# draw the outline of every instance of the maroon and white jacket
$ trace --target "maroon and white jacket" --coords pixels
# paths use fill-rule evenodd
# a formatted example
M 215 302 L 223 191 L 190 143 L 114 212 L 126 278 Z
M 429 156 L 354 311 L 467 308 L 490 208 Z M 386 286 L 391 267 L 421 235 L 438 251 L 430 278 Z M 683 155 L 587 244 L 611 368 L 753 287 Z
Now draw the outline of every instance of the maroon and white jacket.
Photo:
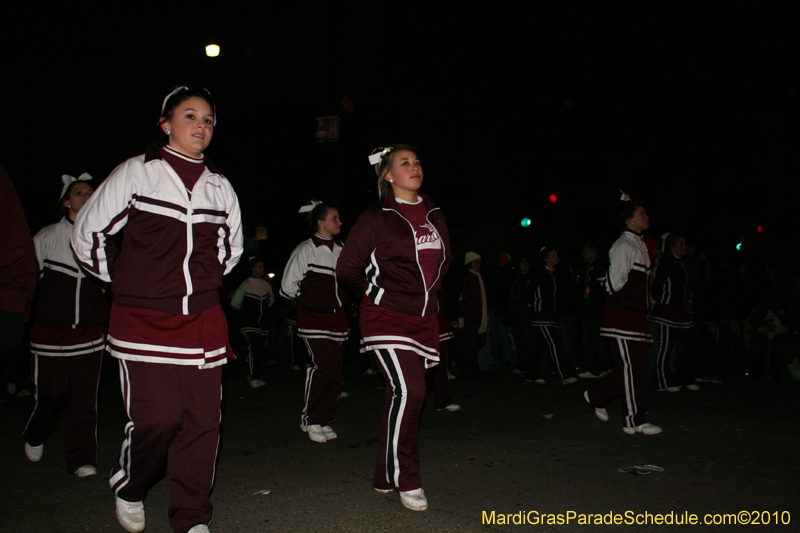
M 240 329 L 242 333 L 252 333 L 266 336 L 270 333 L 269 328 L 269 308 L 273 306 L 275 302 L 272 287 L 267 280 L 251 276 L 240 285 L 231 298 L 231 307 L 241 310 Z
M 542 326 L 559 327 L 556 316 L 557 294 L 557 283 L 555 274 L 545 267 L 541 267 L 533 279 L 535 284 L 529 292 L 531 317 L 531 326 Z
M 64 217 L 60 222 L 43 228 L 33 239 L 40 272 L 40 280 L 35 302 L 30 340 L 31 352 L 40 356 L 67 357 L 102 352 L 105 348 L 105 325 L 109 315 L 109 308 L 102 282 L 84 272 L 78 264 L 70 247 L 73 224 L 69 217 Z
M 609 271 L 603 282 L 609 294 L 601 320 L 600 336 L 617 338 L 634 341 L 650 342 L 652 338 L 647 323 L 647 311 L 649 304 L 649 277 L 651 263 L 648 251 L 641 235 L 626 229 L 609 250 Z
M 655 277 L 651 289 L 655 304 L 649 315 L 649 321 L 672 327 L 684 329 L 692 327 L 693 323 L 692 317 L 686 308 L 688 284 L 688 273 L 681 258 L 676 257 L 671 253 L 666 253 L 660 260 L 655 270 Z
M 343 307 L 347 299 L 346 291 L 340 285 L 336 275 L 337 262 L 343 249 L 340 241 L 334 237 L 328 238 L 316 234 L 295 248 L 286 264 L 281 284 L 280 295 L 288 299 L 297 299 L 298 336 L 308 338 L 319 338 L 345 342 L 349 333 L 349 326 Z
M 34 244 L 39 267 L 39 284 L 35 306 L 34 325 L 52 328 L 68 328 L 75 329 L 79 327 L 104 324 L 108 320 L 109 308 L 101 282 L 88 274 L 79 266 L 70 247 L 70 240 L 73 230 L 73 222 L 66 216 L 61 221 L 43 228 L 34 238 Z
M 218 305 L 222 279 L 238 262 L 242 252 L 242 232 L 240 211 L 238 199 L 229 181 L 219 173 L 210 161 L 205 161 L 206 168 L 189 194 L 181 179 L 170 165 L 163 160 L 157 148 L 151 145 L 145 154 L 130 159 L 116 168 L 91 196 L 76 218 L 71 245 L 80 264 L 90 273 L 105 281 L 113 281 L 113 300 L 127 306 L 153 309 L 173 314 L 191 315 Z M 111 237 L 124 227 L 122 246 L 118 250 Z
M 438 206 L 425 194 L 419 193 L 428 211 L 426 217 L 439 234 L 442 244 L 442 253 L 438 268 L 438 274 L 430 285 L 426 283 L 422 268 L 418 260 L 414 228 L 402 214 L 391 189 L 385 198 L 361 213 L 348 236 L 348 240 L 337 265 L 337 274 L 348 286 L 364 292 L 372 303 L 398 312 L 416 316 L 427 316 L 437 314 L 437 296 L 448 268 L 451 254 L 448 232 L 444 216 Z

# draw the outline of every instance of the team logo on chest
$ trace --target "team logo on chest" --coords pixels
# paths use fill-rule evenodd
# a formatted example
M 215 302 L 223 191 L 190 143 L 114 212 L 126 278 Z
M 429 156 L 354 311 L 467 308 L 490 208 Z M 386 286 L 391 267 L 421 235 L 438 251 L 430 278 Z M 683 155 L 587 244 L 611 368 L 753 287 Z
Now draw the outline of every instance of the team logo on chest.
M 415 232 L 416 244 L 419 249 L 429 249 L 427 248 L 437 249 L 441 247 L 440 236 L 434 226 L 430 223 L 426 223 L 419 226 L 419 230 Z

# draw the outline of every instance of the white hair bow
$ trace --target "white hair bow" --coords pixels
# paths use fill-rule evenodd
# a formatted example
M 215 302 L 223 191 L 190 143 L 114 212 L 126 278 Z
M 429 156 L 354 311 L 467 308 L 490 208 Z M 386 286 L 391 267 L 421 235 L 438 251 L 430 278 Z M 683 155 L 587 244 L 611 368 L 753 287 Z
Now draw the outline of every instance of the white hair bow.
M 369 163 L 372 165 L 376 165 L 380 163 L 381 161 L 381 157 L 386 153 L 392 150 L 392 147 L 388 147 L 381 151 L 382 152 L 375 153 L 369 156 Z
M 304 213 L 312 211 L 318 204 L 322 203 L 321 201 L 317 200 L 311 200 L 311 204 L 302 206 L 298 212 L 299 213 Z
M 627 193 L 621 189 L 619 189 L 619 190 L 621 194 L 620 200 L 623 201 L 631 201 L 631 199 Z
M 91 175 L 87 173 L 83 173 L 77 178 L 66 174 L 62 175 L 62 180 L 63 184 L 62 191 L 61 195 L 59 199 L 62 199 L 66 193 L 71 183 L 78 181 L 87 181 L 92 179 Z

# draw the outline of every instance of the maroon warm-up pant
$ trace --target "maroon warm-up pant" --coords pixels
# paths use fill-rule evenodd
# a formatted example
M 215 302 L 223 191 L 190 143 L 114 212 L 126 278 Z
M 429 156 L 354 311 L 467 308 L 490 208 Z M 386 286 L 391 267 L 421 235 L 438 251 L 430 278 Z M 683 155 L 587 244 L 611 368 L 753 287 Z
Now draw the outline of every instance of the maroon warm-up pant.
M 328 426 L 334 421 L 339 398 L 342 388 L 342 376 L 343 342 L 327 339 L 303 338 L 308 351 L 311 365 L 307 370 L 305 389 L 305 405 L 301 420 L 302 425 L 315 425 Z
M 149 490 L 166 472 L 170 496 L 169 520 L 172 528 L 178 533 L 186 532 L 196 524 L 206 524 L 211 520 L 212 505 L 208 497 L 213 485 L 219 436 L 222 366 L 204 369 L 193 366 L 120 360 L 120 373 L 123 401 L 130 421 L 126 424 L 125 435 L 118 464 L 113 469 L 110 484 L 116 496 L 124 500 L 134 502 L 143 500 Z
M 66 467 L 69 473 L 73 473 L 82 466 L 88 465 L 97 466 L 97 396 L 103 351 L 73 356 L 56 357 L 36 355 L 33 380 L 37 388 L 35 404 L 22 436 L 30 446 L 40 446 L 54 433 L 59 415 L 65 406 L 70 403 L 65 442 Z
M 558 371 L 562 381 L 572 376 L 572 369 L 562 345 L 559 332 L 557 326 L 534 324 L 532 334 L 534 341 L 534 358 L 526 374 L 526 379 L 531 381 L 539 378 L 539 358 L 545 347 L 548 349 L 551 359 Z
M 696 375 L 696 364 L 693 351 L 696 340 L 694 328 L 677 328 L 657 323 L 659 333 L 656 362 L 657 389 L 666 389 L 671 386 L 684 386 L 692 383 Z M 669 370 L 668 356 L 678 340 L 684 344 L 684 351 L 677 356 L 676 365 L 676 373 L 674 376 Z
M 373 482 L 374 487 L 380 489 L 396 489 L 400 491 L 414 490 L 421 487 L 418 440 L 420 417 L 426 393 L 426 377 L 425 359 L 413 351 L 394 349 L 381 349 L 373 351 L 376 361 L 382 370 L 386 383 L 386 399 L 381 426 L 378 454 Z
M 443 409 L 452 403 L 452 397 L 449 388 L 449 378 L 448 374 L 449 362 L 448 349 L 449 341 L 440 341 L 439 358 L 439 364 L 428 371 L 434 372 L 434 409 Z
M 648 343 L 641 341 L 631 341 L 624 339 L 609 337 L 608 341 L 615 366 L 614 370 L 603 377 L 595 387 L 589 390 L 589 397 L 590 403 L 593 407 L 604 408 L 620 396 L 624 398 L 623 409 L 625 427 L 634 427 L 646 423 L 646 418 L 648 398 Z

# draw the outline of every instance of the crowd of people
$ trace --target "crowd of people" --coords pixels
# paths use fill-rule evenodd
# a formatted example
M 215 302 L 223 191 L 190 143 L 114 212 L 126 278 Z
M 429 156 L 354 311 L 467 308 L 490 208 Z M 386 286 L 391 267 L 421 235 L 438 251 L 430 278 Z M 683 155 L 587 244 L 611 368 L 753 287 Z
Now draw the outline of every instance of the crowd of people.
M 454 257 L 444 213 L 422 190 L 424 170 L 414 148 L 403 143 L 377 149 L 368 157 L 377 177 L 379 201 L 359 214 L 343 241 L 338 208 L 314 199 L 300 209 L 314 233 L 293 250 L 279 279 L 266 279 L 264 259 L 256 254 L 241 262 L 248 276 L 227 298 L 222 282 L 243 256 L 242 222 L 237 196 L 231 184 L 204 155 L 217 125 L 216 106 L 208 90 L 177 87 L 164 98 L 158 123 L 160 137 L 141 155 L 125 161 L 95 190 L 90 176 L 64 177 L 59 203 L 64 218 L 31 237 L 20 230 L 5 262 L 1 337 L 3 353 L 20 344 L 22 325 L 28 318 L 37 274 L 39 279 L 29 327 L 35 402 L 23 432 L 22 450 L 30 461 L 39 462 L 62 410 L 69 404 L 65 452 L 68 473 L 83 477 L 97 475 L 97 390 L 104 350 L 118 361 L 121 391 L 128 421 L 110 480 L 119 524 L 130 533 L 145 530 L 144 499 L 165 471 L 170 491 L 169 525 L 178 533 L 208 533 L 212 514 L 211 495 L 218 449 L 223 365 L 235 356 L 231 345 L 239 346 L 247 381 L 252 388 L 265 386 L 270 364 L 277 362 L 277 329 L 291 332 L 292 368 L 307 367 L 300 430 L 317 444 L 338 438 L 333 428 L 339 399 L 346 396 L 342 372 L 346 341 L 357 331 L 358 352 L 372 357 L 366 372 L 380 371 L 386 390 L 372 487 L 379 493 L 397 492 L 404 507 L 419 512 L 428 508 L 420 471 L 418 434 L 422 409 L 430 381 L 435 389 L 435 410 L 458 411 L 447 385 L 451 379 L 481 379 L 493 364 L 520 376 L 520 386 L 543 386 L 552 376 L 564 387 L 584 382 L 583 397 L 600 421 L 609 421 L 608 405 L 621 398 L 624 433 L 654 435 L 663 431 L 646 417 L 651 373 L 658 393 L 700 389 L 698 383 L 718 381 L 720 376 L 744 370 L 752 378 L 778 379 L 797 351 L 794 304 L 790 291 L 776 291 L 759 276 L 738 276 L 716 264 L 713 276 L 706 257 L 689 255 L 686 236 L 670 233 L 656 240 L 645 237 L 650 225 L 645 207 L 624 193 L 617 201 L 621 234 L 606 255 L 596 243 L 583 243 L 581 265 L 569 261 L 565 248 L 548 244 L 517 259 L 503 252 L 491 268 L 478 252 L 468 251 L 461 262 Z M 236 311 L 237 336 L 230 335 L 228 306 Z M 745 337 L 749 342 L 738 363 L 731 356 Z M 12 205 L 10 215 L 25 217 Z

